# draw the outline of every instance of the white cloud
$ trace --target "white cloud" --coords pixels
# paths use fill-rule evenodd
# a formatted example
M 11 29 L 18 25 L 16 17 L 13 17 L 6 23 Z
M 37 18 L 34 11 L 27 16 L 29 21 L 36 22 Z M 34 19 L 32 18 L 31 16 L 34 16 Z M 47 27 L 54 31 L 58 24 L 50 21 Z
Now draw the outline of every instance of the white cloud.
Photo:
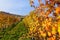
M 24 14 L 25 16 L 25 12 L 27 14 L 31 9 L 29 5 L 29 0 L 0 0 L 0 10 L 3 11 L 4 11 L 16 14 L 19 13 L 17 14 L 23 15 Z M 23 11 L 24 11 L 24 12 L 23 13 Z

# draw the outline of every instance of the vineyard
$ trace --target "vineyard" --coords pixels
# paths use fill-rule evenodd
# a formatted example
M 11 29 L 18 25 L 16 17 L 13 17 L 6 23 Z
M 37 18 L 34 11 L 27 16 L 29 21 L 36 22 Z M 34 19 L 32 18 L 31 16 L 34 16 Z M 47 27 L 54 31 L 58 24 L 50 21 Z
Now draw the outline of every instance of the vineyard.
M 29 13 L 30 14 L 24 17 L 24 18 L 22 18 L 22 20 L 20 21 L 18 19 L 20 19 L 20 18 L 16 18 L 15 21 L 13 19 L 12 17 L 14 16 L 10 16 L 10 18 L 8 18 L 6 20 L 8 20 L 8 21 L 6 21 L 7 23 L 4 23 L 8 25 L 10 24 L 12 24 L 10 27 L 6 27 L 5 29 L 4 26 L 3 26 L 3 28 L 1 28 L 1 30 L 0 30 L 0 40 L 60 40 L 60 0 L 44 0 L 45 1 L 45 3 L 42 2 L 42 0 L 37 0 L 39 4 L 38 6 L 36 6 L 34 5 L 35 2 L 34 2 L 34 0 L 30 0 L 30 5 L 31 5 L 31 7 L 33 7 L 35 9 Z M 3 16 L 1 16 L 2 18 L 0 18 L 2 23 L 4 21 L 2 20 Z M 11 17 L 12 19 L 10 19 Z M 16 24 L 14 24 L 15 22 Z M 9 20 L 11 20 L 9 21 Z M 10 23 L 10 22 L 12 22 Z M 14 17 L 15 18 L 15 17 Z M 5 19 L 4 20 L 5 20 Z M 13 23 L 13 24 L 12 23 Z M 3 25 L 4 25 L 4 24 Z

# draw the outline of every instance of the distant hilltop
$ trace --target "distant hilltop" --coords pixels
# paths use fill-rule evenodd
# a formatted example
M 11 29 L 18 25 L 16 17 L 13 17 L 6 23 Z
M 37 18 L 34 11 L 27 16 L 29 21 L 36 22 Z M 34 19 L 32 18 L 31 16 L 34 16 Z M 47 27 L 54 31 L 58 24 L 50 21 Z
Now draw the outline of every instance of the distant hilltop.
M 23 17 L 24 19 L 24 16 L 12 14 L 2 11 L 0 11 L 0 29 L 1 27 L 5 28 L 12 25 L 17 23 L 22 20 Z
M 25 16 L 13 14 L 8 12 L 0 11 L 0 14 L 9 15 L 20 17 L 24 17 Z

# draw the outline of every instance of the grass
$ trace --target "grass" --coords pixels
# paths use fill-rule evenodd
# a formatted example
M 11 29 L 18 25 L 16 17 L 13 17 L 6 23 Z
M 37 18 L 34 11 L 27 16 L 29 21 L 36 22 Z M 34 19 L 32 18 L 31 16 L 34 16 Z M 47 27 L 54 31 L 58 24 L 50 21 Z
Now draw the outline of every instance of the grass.
M 0 39 L 1 40 L 17 40 L 22 36 L 24 35 L 22 34 L 26 34 L 28 31 L 23 22 L 22 20 L 21 22 L 20 22 L 14 26 L 13 26 L 9 28 L 7 28 L 2 31 L 1 31 L 0 35 L 1 34 L 0 36 L 2 36 Z M 28 40 L 28 38 L 24 38 L 27 40 Z

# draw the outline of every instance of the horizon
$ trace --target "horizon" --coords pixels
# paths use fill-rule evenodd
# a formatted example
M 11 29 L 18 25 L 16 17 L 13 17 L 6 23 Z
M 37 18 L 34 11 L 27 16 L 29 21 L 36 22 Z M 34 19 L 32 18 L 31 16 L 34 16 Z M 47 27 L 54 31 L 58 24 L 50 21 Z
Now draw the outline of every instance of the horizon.
M 28 15 L 30 11 L 34 10 L 34 8 L 30 6 L 29 1 L 30 0 L 0 0 L 0 11 L 2 11 L 14 14 L 19 15 Z M 34 1 L 36 6 L 38 6 L 38 1 L 36 0 Z M 44 3 L 44 0 L 43 1 Z
M 0 11 L 2 11 L 14 14 L 21 15 L 28 15 L 31 10 L 34 10 L 32 9 L 34 8 L 30 7 L 29 2 L 29 0 L 0 0 Z

